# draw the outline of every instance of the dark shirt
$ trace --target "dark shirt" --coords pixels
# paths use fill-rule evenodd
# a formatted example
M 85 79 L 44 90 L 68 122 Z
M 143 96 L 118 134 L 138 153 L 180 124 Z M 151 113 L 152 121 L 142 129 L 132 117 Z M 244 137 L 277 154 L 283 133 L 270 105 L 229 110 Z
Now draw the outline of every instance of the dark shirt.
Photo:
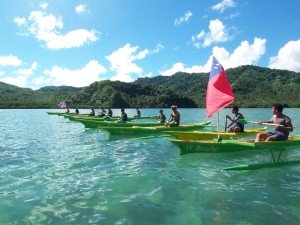
M 121 116 L 120 120 L 127 121 L 128 120 L 127 113 L 123 112 L 121 115 Z
M 107 115 L 110 117 L 112 117 L 113 113 L 111 109 L 108 109 L 108 111 Z

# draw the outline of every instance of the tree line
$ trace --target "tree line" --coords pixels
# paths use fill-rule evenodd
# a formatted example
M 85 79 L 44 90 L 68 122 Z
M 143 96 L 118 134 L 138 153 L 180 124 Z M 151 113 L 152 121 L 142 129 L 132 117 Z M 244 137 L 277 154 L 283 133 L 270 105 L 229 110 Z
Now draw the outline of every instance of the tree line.
M 140 78 L 132 83 L 128 83 L 117 81 L 107 81 L 109 80 L 95 82 L 86 87 L 78 88 L 66 86 L 52 86 L 34 90 L 27 88 L 22 88 L 0 82 L 0 108 L 57 108 L 58 103 L 63 100 L 67 101 L 69 107 L 74 108 L 106 107 L 119 108 L 123 107 L 128 108 L 140 107 L 143 108 L 160 108 L 169 107 L 175 103 L 178 107 L 185 108 L 205 107 L 205 99 L 209 73 L 187 73 L 179 72 L 171 76 L 158 76 L 151 78 Z M 284 70 L 278 70 L 248 65 L 226 70 L 227 77 L 235 95 L 235 99 L 234 103 L 240 107 L 269 107 L 275 102 L 280 102 L 286 107 L 300 107 L 300 74 L 295 72 Z

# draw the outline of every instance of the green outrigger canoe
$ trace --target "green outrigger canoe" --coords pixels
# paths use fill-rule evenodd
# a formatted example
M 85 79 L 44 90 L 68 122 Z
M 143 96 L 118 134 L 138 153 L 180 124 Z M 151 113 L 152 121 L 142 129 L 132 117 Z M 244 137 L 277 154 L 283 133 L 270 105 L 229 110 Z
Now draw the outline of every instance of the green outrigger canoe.
M 190 124 L 187 124 L 181 125 L 177 127 L 166 127 L 163 125 L 159 126 L 145 127 L 140 126 L 124 127 L 117 127 L 103 126 L 98 127 L 96 128 L 100 129 L 104 130 L 108 132 L 112 135 L 131 135 L 152 134 L 156 134 L 161 133 L 164 131 L 180 131 L 197 130 L 202 129 L 206 127 L 208 127 L 211 122 L 212 121 L 207 121 L 203 122 Z
M 175 137 L 180 140 L 212 140 L 210 139 L 218 138 L 218 135 L 225 139 L 236 138 L 251 136 L 255 135 L 260 132 L 263 132 L 268 128 L 266 127 L 263 128 L 251 129 L 246 130 L 243 132 L 236 133 L 232 132 L 214 132 L 194 131 L 165 131 L 165 133 L 169 134 Z
M 77 114 L 73 113 L 69 112 L 71 113 L 63 112 L 47 112 L 48 115 L 55 115 L 69 117 L 83 116 L 85 117 L 89 115 L 90 114 Z
M 144 127 L 149 127 L 156 126 L 159 124 L 156 122 L 134 122 L 118 123 L 114 121 L 89 120 L 85 119 L 78 119 L 75 121 L 81 122 L 86 128 L 90 128 L 107 127 L 120 127 L 118 128 L 127 127 L 131 127 L 135 126 Z
M 186 140 L 170 139 L 170 141 L 180 148 L 180 155 L 191 153 L 223 153 L 243 151 L 249 150 L 270 149 L 287 149 L 287 148 L 300 146 L 300 135 L 290 136 L 288 141 L 283 141 L 261 142 L 254 142 L 254 140 L 229 140 L 223 139 L 219 143 L 217 139 L 211 140 Z
M 78 114 L 80 115 L 72 114 L 65 114 L 64 117 L 68 118 L 70 120 L 80 120 L 82 119 L 92 121 L 115 121 L 119 119 L 121 117 L 119 116 L 107 117 L 91 116 L 88 114 Z M 147 116 L 143 117 L 138 117 L 140 118 L 134 117 L 128 117 L 128 121 L 144 119 L 151 119 L 156 118 L 153 116 Z
M 66 114 L 71 115 L 77 115 L 74 113 L 60 112 L 47 112 L 48 115 L 61 115 L 62 116 Z

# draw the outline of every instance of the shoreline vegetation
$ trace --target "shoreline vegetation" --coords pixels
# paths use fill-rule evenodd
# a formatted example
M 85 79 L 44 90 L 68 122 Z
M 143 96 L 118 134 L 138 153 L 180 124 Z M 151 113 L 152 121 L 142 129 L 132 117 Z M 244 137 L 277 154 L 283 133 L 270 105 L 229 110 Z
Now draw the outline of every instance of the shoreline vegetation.
M 63 100 L 67 101 L 68 107 L 73 108 L 77 107 L 84 109 L 93 107 L 132 108 L 138 107 L 143 108 L 168 108 L 174 104 L 181 108 L 205 108 L 206 91 L 209 73 L 187 73 L 179 72 L 171 76 L 158 76 L 150 78 L 140 78 L 132 83 L 128 83 L 117 81 L 110 81 L 106 80 L 92 83 L 89 86 L 80 88 L 67 86 L 49 86 L 34 90 L 27 88 L 22 88 L 12 85 L 0 82 L 0 109 L 58 109 L 58 103 Z M 227 77 L 230 83 L 235 96 L 234 104 L 242 108 L 267 108 L 275 102 L 281 102 L 285 108 L 300 108 L 300 73 L 284 70 L 272 69 L 249 65 L 226 70 Z

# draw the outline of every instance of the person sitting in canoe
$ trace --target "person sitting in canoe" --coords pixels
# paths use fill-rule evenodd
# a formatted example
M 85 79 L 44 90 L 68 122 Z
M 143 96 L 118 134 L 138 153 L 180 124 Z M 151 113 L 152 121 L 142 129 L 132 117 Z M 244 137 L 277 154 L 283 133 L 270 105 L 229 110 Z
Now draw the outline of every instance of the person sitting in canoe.
M 95 111 L 93 106 L 91 109 L 91 111 L 89 115 L 90 116 L 95 116 Z
M 172 112 L 170 116 L 169 121 L 170 122 L 165 123 L 165 126 L 168 127 L 175 127 L 180 125 L 180 114 L 177 110 L 177 106 L 173 105 L 171 106 Z
M 159 113 L 158 117 L 155 118 L 158 120 L 158 123 L 165 123 L 166 117 L 164 114 L 162 109 L 161 110 L 160 108 Z
M 110 107 L 108 107 L 108 109 L 107 116 L 111 118 L 113 115 L 113 113 Z
M 280 141 L 287 140 L 289 135 L 290 134 L 288 133 L 293 131 L 293 127 L 291 119 L 286 115 L 282 113 L 284 107 L 280 104 L 273 104 L 272 109 L 272 111 L 273 115 L 271 119 L 266 121 L 259 121 L 259 123 L 269 123 L 276 124 L 273 132 L 269 132 L 261 133 L 257 134 L 255 141 L 255 142 L 264 141 Z
M 141 117 L 141 113 L 138 107 L 136 109 L 136 115 L 135 113 L 134 117 L 139 118 Z
M 75 114 L 79 114 L 79 109 L 77 107 L 75 110 Z
M 119 123 L 123 123 L 127 122 L 127 118 L 128 119 L 126 112 L 125 114 L 125 109 L 123 108 L 121 108 L 121 117 L 119 118 L 120 119 L 115 122 Z
M 233 118 L 232 118 L 228 115 L 226 115 L 226 119 L 228 119 L 232 122 L 227 126 L 226 127 L 226 131 L 230 126 L 231 128 L 227 131 L 229 132 L 233 132 L 237 133 L 238 132 L 243 132 L 244 130 L 244 124 L 237 122 L 237 120 L 242 119 L 244 119 L 244 116 L 240 113 L 239 112 L 239 108 L 237 106 L 233 106 L 232 108 Z
M 70 109 L 67 107 L 65 111 L 65 113 L 70 113 Z
M 106 116 L 106 111 L 102 106 L 101 111 L 98 116 L 102 118 L 102 117 Z

